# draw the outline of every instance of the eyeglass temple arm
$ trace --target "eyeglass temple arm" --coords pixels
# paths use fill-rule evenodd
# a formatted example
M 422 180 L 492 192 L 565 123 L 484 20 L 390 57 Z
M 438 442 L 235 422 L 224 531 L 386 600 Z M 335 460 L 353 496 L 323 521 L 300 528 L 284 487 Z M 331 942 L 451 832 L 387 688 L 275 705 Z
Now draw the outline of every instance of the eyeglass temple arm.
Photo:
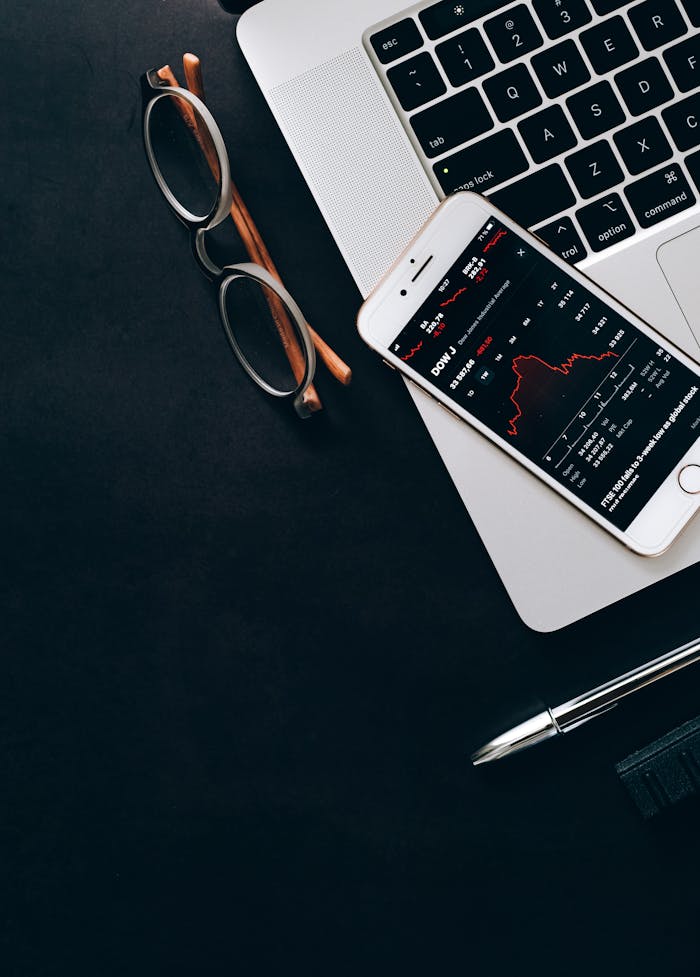
M 320 336 L 307 322 L 306 324 L 312 339 L 314 346 L 319 357 L 329 371 L 342 385 L 347 386 L 351 383 L 352 377 L 352 370 L 342 359 Z
M 220 181 L 220 166 L 216 150 L 207 127 L 199 124 L 197 114 L 192 106 L 182 99 L 177 99 L 175 103 L 177 109 L 183 120 L 194 136 L 202 151 L 216 181 Z M 193 55 L 184 55 L 183 60 L 188 90 L 204 102 L 204 93 L 201 72 L 201 68 L 197 72 L 192 64 L 188 67 L 186 58 L 194 59 L 199 65 L 199 60 Z M 177 88 L 181 87 L 172 69 L 168 64 L 157 70 L 157 75 L 167 86 Z

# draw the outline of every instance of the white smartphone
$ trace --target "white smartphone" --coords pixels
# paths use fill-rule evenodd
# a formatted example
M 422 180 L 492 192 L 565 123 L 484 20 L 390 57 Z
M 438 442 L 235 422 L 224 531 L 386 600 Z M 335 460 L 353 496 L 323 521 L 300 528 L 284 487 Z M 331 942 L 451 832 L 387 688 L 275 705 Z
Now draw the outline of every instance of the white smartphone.
M 460 192 L 445 200 L 362 306 L 358 318 L 358 331 L 369 346 L 456 416 L 469 423 L 598 524 L 637 553 L 653 557 L 667 549 L 700 507 L 700 366 L 589 279 L 476 193 Z

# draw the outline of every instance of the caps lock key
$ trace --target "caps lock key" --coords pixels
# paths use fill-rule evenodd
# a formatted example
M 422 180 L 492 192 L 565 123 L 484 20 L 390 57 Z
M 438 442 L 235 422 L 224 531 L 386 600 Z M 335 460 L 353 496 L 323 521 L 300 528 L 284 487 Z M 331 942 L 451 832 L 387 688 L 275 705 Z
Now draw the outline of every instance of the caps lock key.
M 516 137 L 510 129 L 504 129 L 442 160 L 434 166 L 434 172 L 444 192 L 448 194 L 460 190 L 469 190 L 483 192 L 528 169 L 528 163 Z

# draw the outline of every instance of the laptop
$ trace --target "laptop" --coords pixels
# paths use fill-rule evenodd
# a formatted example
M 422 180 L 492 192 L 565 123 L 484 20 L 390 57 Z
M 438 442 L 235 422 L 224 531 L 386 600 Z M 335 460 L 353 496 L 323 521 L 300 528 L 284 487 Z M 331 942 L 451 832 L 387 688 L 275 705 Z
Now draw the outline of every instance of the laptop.
M 700 266 L 700 0 L 534 0 L 530 3 L 495 0 L 434 0 L 406 7 L 396 0 L 265 0 L 242 15 L 236 31 L 240 45 L 362 294 L 368 294 L 444 196 L 460 189 L 477 190 L 596 280 L 694 358 L 700 359 L 700 289 L 695 282 Z M 553 631 L 700 561 L 700 520 L 666 554 L 652 561 L 629 552 L 466 425 L 449 416 L 413 386 L 411 394 L 520 617 L 536 631 Z

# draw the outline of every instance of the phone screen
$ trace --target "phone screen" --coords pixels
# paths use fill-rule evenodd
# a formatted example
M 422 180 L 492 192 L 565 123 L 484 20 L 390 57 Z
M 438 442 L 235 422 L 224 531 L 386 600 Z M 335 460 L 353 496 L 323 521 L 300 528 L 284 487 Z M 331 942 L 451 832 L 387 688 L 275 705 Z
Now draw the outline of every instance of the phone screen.
M 423 305 L 389 347 L 394 354 L 619 529 L 626 530 L 700 434 L 699 378 L 666 348 L 648 336 L 496 218 L 489 218 Z

